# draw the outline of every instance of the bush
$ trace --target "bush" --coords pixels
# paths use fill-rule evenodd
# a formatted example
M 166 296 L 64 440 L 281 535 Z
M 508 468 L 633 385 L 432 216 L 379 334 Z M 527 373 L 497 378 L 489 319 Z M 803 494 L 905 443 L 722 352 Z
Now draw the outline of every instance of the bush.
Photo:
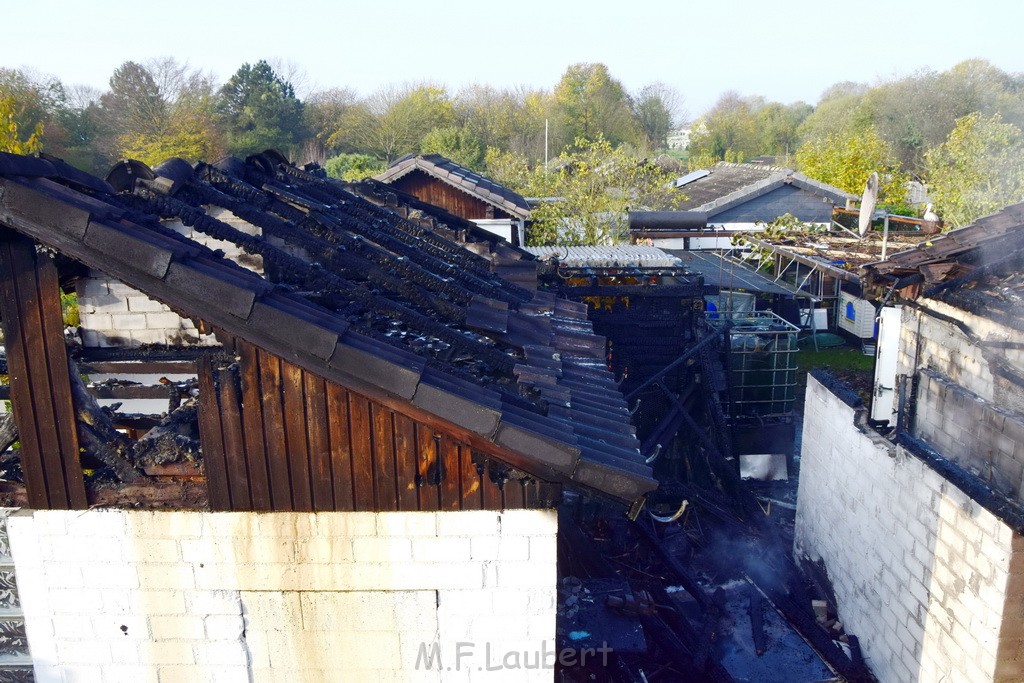
M 329 177 L 350 181 L 358 180 L 376 175 L 386 170 L 387 166 L 386 162 L 373 156 L 362 154 L 341 154 L 327 160 L 324 164 L 325 171 Z

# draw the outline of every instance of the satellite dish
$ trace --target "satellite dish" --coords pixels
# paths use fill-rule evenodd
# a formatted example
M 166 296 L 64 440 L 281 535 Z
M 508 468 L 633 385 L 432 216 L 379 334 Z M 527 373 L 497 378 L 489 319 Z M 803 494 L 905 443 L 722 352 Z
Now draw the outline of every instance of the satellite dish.
M 873 172 L 867 181 L 861 202 L 858 225 L 860 236 L 863 238 L 870 227 L 877 201 L 879 186 L 879 180 L 877 172 Z

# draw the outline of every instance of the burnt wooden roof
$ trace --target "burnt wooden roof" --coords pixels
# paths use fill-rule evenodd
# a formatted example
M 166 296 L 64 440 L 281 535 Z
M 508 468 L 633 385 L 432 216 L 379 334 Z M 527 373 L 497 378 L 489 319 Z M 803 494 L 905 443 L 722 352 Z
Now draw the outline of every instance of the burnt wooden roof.
M 829 199 L 834 204 L 844 204 L 847 199 L 856 199 L 856 197 L 833 186 L 812 179 L 789 168 L 755 164 L 743 164 L 720 162 L 704 173 L 689 174 L 694 178 L 679 187 L 689 198 L 677 208 L 681 210 L 706 212 L 710 218 L 740 204 L 750 201 L 782 186 L 788 184 Z
M 371 178 L 345 184 L 345 188 L 379 205 L 391 208 L 413 221 L 429 225 L 440 234 L 459 243 L 466 248 L 489 259 L 491 263 L 491 270 L 505 279 L 530 289 L 536 289 L 539 263 L 536 257 L 525 249 L 513 245 L 505 239 L 469 220 L 453 214 L 442 208 L 424 201 L 393 186 Z
M 399 159 L 374 179 L 389 184 L 415 171 L 420 171 L 469 194 L 516 217 L 529 218 L 531 211 L 529 204 L 521 195 L 476 172 L 462 166 L 438 154 L 408 155 Z
M 885 260 L 865 264 L 861 269 L 861 279 L 879 293 L 895 285 L 907 299 L 922 296 L 943 300 L 961 309 L 1000 319 L 1017 329 L 1024 329 L 1024 201 L 979 219 L 971 225 L 922 240 L 913 248 L 893 254 Z
M 139 164 L 121 166 L 108 177 L 121 186 L 118 194 L 105 182 L 52 160 L 0 154 L 0 222 L 62 253 L 121 280 L 190 317 L 197 318 L 333 381 L 365 394 L 399 399 L 509 451 L 514 465 L 546 480 L 573 484 L 632 504 L 657 486 L 643 460 L 624 399 L 605 364 L 605 339 L 594 334 L 583 305 L 517 286 L 491 272 L 489 260 L 344 189 L 343 185 L 312 175 L 271 154 L 191 166 L 177 159 L 151 170 Z M 166 226 L 169 218 L 264 257 L 265 279 Z M 249 235 L 206 214 L 206 206 L 221 206 L 262 231 L 262 236 Z M 304 250 L 308 261 L 292 255 Z

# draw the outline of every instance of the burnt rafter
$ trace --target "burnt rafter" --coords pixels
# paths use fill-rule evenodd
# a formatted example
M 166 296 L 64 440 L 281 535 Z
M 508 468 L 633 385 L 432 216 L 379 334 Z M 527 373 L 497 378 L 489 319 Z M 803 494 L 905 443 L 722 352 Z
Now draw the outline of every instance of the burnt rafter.
M 243 202 L 211 188 L 200 186 L 190 186 L 175 196 L 191 205 L 212 205 L 224 208 L 262 229 L 266 235 L 277 237 L 303 249 L 316 261 L 334 272 L 349 279 L 367 280 L 383 290 L 402 296 L 406 301 L 430 309 L 447 317 L 457 319 L 463 313 L 458 304 L 469 300 L 471 296 L 462 301 L 451 292 L 445 291 L 439 278 L 412 267 L 400 258 L 389 258 L 376 253 L 380 251 L 351 236 L 344 240 L 325 226 L 331 219 L 304 214 L 290 218 L 290 222 L 249 207 Z
M 379 246 L 378 258 L 404 258 L 430 272 L 439 274 L 460 284 L 474 294 L 482 294 L 510 302 L 527 301 L 531 295 L 529 291 L 496 279 L 489 269 L 489 261 L 467 250 L 454 254 L 438 236 L 367 201 L 293 167 L 278 172 L 276 179 L 264 176 L 253 177 L 260 170 L 251 170 L 246 178 L 260 185 L 259 190 L 211 167 L 200 167 L 200 174 L 212 187 L 247 200 L 254 194 L 265 197 L 265 191 L 285 190 L 301 201 L 304 196 L 313 195 L 315 203 L 306 202 L 303 211 L 279 199 L 266 203 L 267 209 L 289 220 L 301 221 L 306 215 L 323 217 L 352 235 L 334 229 L 332 240 L 363 236 Z M 298 178 L 307 180 L 300 188 L 286 182 Z
M 482 476 L 469 456 L 472 450 L 518 473 L 516 486 L 483 488 L 480 506 L 518 506 L 549 484 L 575 486 L 628 504 L 635 513 L 656 483 L 643 459 L 624 399 L 607 367 L 606 339 L 595 334 L 584 305 L 507 282 L 496 272 L 510 272 L 526 285 L 536 281 L 536 260 L 500 240 L 463 246 L 444 237 L 464 229 L 413 220 L 351 193 L 344 187 L 266 156 L 195 169 L 179 159 L 151 170 L 139 164 L 110 178 L 117 191 L 97 179 L 83 184 L 52 164 L 0 154 L 0 222 L 203 323 L 235 356 L 248 343 L 267 363 L 240 361 L 252 380 L 257 367 L 263 408 L 257 410 L 253 382 L 241 381 L 243 415 L 232 411 L 240 399 L 222 386 L 217 389 L 218 416 L 231 509 L 251 507 L 258 481 L 250 468 L 265 451 L 270 485 L 308 477 L 314 487 L 286 505 L 320 505 L 324 448 L 335 443 L 334 429 L 359 428 L 363 436 L 350 442 L 354 481 L 372 482 L 375 500 L 366 499 L 367 487 L 337 480 L 329 505 L 347 509 L 395 509 L 394 495 L 407 498 L 397 509 L 412 509 L 414 493 L 419 505 L 466 506 L 455 481 L 472 482 Z M 401 472 L 413 488 L 396 488 L 391 468 L 406 468 L 415 443 L 417 453 L 434 453 L 422 472 Z M 261 259 L 267 278 L 226 258 L 215 239 Z M 328 432 L 307 432 L 298 416 L 328 413 L 337 405 L 340 419 L 330 418 Z M 427 480 L 430 461 L 450 475 L 418 494 L 415 483 Z M 340 389 L 353 392 L 346 411 L 330 398 Z M 237 217 L 217 219 L 206 212 L 213 205 Z M 306 453 L 308 462 L 293 462 L 291 453 Z M 440 434 L 440 451 L 425 443 Z M 370 466 L 368 444 L 380 462 Z M 202 437 L 204 460 L 212 443 Z M 238 436 L 239 418 L 250 424 Z M 285 480 L 275 468 L 289 467 Z
M 287 274 L 284 279 L 305 291 L 315 291 L 326 297 L 337 295 L 348 301 L 361 304 L 365 309 L 378 312 L 392 320 L 402 321 L 415 330 L 435 337 L 451 347 L 480 359 L 497 371 L 509 373 L 517 361 L 514 357 L 471 338 L 443 324 L 392 299 L 376 293 L 321 267 L 317 268 L 273 245 L 261 237 L 247 234 L 223 222 L 209 216 L 201 209 L 171 197 L 153 196 L 148 198 L 137 196 L 124 199 L 139 209 L 147 209 L 162 216 L 178 218 L 186 225 L 212 237 L 235 243 L 248 252 L 262 256 L 265 260 L 278 266 L 280 272 Z
M 439 307 L 451 302 L 442 312 L 447 316 L 459 316 L 458 305 L 467 303 L 473 296 L 472 292 L 454 285 L 453 281 L 416 266 L 407 256 L 397 255 L 343 229 L 335 217 L 321 212 L 306 214 L 284 206 L 271 207 L 271 212 L 278 215 L 281 219 L 252 207 L 242 200 L 205 185 L 192 184 L 176 197 L 195 205 L 214 205 L 227 209 L 273 236 L 300 247 L 324 265 L 354 273 L 406 298 L 431 307 Z

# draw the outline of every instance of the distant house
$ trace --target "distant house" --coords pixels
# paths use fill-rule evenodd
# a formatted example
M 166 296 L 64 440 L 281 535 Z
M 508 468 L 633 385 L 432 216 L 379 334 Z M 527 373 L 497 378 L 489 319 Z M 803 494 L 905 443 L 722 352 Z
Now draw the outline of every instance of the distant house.
M 667 145 L 669 150 L 686 150 L 689 146 L 692 128 L 687 127 L 671 130 L 667 138 Z
M 524 197 L 486 177 L 437 154 L 408 155 L 398 160 L 375 179 L 388 184 L 425 202 L 440 207 L 457 216 L 470 220 L 517 245 L 523 244 L 525 225 L 530 216 L 530 206 Z
M 655 245 L 664 248 L 709 249 L 727 247 L 731 236 L 722 232 L 759 230 L 758 223 L 769 223 L 788 213 L 805 222 L 830 224 L 834 207 L 841 207 L 856 197 L 835 187 L 812 179 L 789 168 L 759 164 L 743 164 L 720 162 L 711 168 L 695 171 L 678 179 L 675 184 L 689 197 L 678 209 L 707 214 L 707 229 L 697 234 L 680 234 L 644 235 L 654 240 Z

